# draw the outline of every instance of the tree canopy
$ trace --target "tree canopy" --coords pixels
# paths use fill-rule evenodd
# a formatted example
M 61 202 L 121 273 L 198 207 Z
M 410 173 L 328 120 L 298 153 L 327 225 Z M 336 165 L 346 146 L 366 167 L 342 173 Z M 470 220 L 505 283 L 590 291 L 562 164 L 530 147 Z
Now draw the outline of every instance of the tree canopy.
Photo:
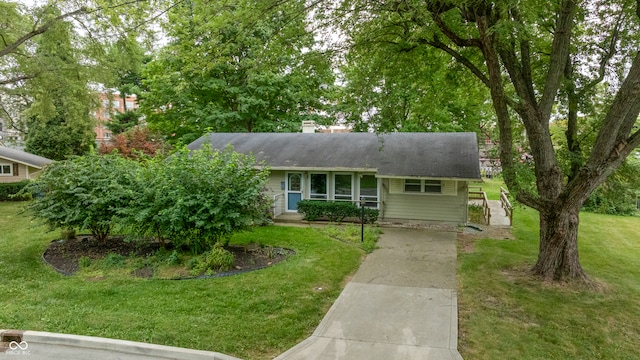
M 297 1 L 285 2 L 276 7 L 269 1 L 243 1 L 211 3 L 199 0 L 183 1 L 170 10 L 165 27 L 169 42 L 145 68 L 141 106 L 151 127 L 161 131 L 172 140 L 187 143 L 202 135 L 205 131 L 276 132 L 298 131 L 302 120 L 325 122 L 326 115 L 324 111 L 334 80 L 329 60 L 314 48 L 314 37 L 307 29 L 303 2 Z
M 91 133 L 93 126 L 89 112 L 98 106 L 95 96 L 98 84 L 108 87 L 117 86 L 120 79 L 140 62 L 136 60 L 141 54 L 138 41 L 144 39 L 148 32 L 142 25 L 154 18 L 154 14 L 161 11 L 166 2 L 162 0 L 135 0 L 131 1 L 89 0 L 80 3 L 74 0 L 66 0 L 27 4 L 5 0 L 0 2 L 0 39 L 0 114 L 7 128 L 20 131 L 27 136 L 27 147 L 30 151 L 57 159 L 67 155 L 84 153 L 92 142 Z M 62 135 L 58 140 L 55 134 Z

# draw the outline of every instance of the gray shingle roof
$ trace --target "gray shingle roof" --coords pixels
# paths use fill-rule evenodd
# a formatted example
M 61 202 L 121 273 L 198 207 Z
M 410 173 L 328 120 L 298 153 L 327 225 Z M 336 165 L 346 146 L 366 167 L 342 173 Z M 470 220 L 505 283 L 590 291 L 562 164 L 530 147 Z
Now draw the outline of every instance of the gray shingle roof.
M 0 159 L 4 159 L 10 161 L 19 163 L 40 169 L 53 161 L 49 159 L 33 154 L 19 150 L 14 149 L 6 147 L 0 146 Z
M 273 169 L 292 169 L 353 170 L 361 171 L 365 169 L 377 170 L 377 175 L 381 177 L 409 177 L 475 179 L 480 179 L 478 146 L 475 133 L 391 133 L 378 135 L 370 133 L 315 133 L 311 134 L 295 133 L 210 133 L 196 140 L 187 147 L 192 150 L 198 149 L 206 142 L 216 149 L 223 149 L 230 143 L 235 151 L 247 154 L 252 153 L 258 161 L 263 161 Z

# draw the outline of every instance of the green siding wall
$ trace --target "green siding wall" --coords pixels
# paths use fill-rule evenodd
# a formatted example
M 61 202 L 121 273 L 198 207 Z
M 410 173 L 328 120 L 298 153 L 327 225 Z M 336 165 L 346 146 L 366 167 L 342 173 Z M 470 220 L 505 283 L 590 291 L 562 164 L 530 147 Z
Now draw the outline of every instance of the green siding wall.
M 391 219 L 403 219 L 450 222 L 457 223 L 466 223 L 467 211 L 467 183 L 462 181 L 457 182 L 458 186 L 457 195 L 406 194 L 389 193 L 389 180 L 385 179 L 386 186 L 383 187 L 384 193 L 383 198 L 384 204 L 383 217 Z

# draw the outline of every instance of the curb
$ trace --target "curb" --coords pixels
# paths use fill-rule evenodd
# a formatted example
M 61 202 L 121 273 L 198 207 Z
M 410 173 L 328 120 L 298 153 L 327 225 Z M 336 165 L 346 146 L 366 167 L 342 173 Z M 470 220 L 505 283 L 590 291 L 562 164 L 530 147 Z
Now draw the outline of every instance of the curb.
M 65 346 L 90 350 L 103 350 L 117 352 L 126 354 L 146 356 L 157 359 L 194 360 L 240 360 L 240 359 L 221 353 L 152 344 L 130 341 L 96 337 L 64 334 L 34 331 L 10 330 L 4 330 L 0 329 L 0 346 L 11 341 L 15 341 L 19 343 L 24 342 L 28 344 L 45 344 Z

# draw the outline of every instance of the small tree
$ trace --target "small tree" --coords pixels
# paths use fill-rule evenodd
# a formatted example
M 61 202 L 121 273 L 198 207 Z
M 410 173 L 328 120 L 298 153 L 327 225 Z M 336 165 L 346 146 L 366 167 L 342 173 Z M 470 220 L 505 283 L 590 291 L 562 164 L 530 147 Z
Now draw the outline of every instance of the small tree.
M 73 228 L 88 229 L 95 238 L 102 242 L 107 240 L 113 226 L 119 216 L 121 209 L 129 205 L 135 194 L 133 187 L 137 163 L 115 155 L 106 155 L 102 156 L 91 154 L 80 157 L 74 157 L 68 160 L 55 162 L 49 165 L 41 175 L 24 189 L 36 195 L 35 200 L 29 204 L 28 209 L 34 217 L 44 220 L 51 230 L 58 228 L 63 229 Z
M 196 254 L 212 248 L 216 243 L 223 242 L 233 233 L 245 230 L 255 224 L 263 221 L 269 206 L 262 191 L 268 178 L 268 170 L 263 167 L 258 167 L 254 157 L 234 152 L 230 147 L 220 152 L 207 147 L 201 150 L 191 151 L 182 148 L 167 159 L 150 161 L 137 178 L 140 193 L 135 199 L 134 205 L 127 209 L 130 225 L 136 232 L 157 236 L 163 241 L 168 238 L 177 246 L 186 245 Z
M 125 132 L 114 136 L 111 144 L 101 144 L 99 151 L 102 154 L 112 153 L 114 150 L 124 157 L 136 159 L 143 155 L 154 156 L 164 152 L 171 147 L 166 144 L 159 134 L 154 134 L 147 128 L 135 127 Z

